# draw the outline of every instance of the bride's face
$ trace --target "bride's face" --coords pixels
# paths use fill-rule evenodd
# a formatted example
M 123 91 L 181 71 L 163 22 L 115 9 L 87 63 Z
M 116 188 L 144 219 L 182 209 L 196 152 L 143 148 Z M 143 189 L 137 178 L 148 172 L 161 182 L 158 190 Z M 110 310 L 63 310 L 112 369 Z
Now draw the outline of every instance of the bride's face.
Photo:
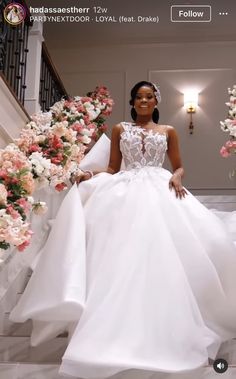
M 139 88 L 135 97 L 134 104 L 135 109 L 138 115 L 152 115 L 153 112 L 156 105 L 157 105 L 157 101 L 152 88 L 148 86 L 143 86 Z

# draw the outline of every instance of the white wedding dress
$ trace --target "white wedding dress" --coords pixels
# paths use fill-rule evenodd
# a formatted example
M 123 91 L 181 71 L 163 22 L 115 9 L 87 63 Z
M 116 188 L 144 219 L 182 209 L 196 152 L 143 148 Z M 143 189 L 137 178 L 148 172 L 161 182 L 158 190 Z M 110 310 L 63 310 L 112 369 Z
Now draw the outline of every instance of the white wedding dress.
M 60 368 L 61 374 L 84 378 L 104 378 L 133 369 L 146 373 L 177 373 L 194 369 L 208 363 L 208 357 L 214 358 L 221 343 L 236 336 L 236 249 L 221 220 L 189 193 L 184 199 L 177 199 L 173 190 L 169 191 L 168 182 L 172 174 L 162 167 L 167 147 L 167 136 L 143 129 L 130 123 L 122 123 L 124 130 L 121 136 L 120 146 L 126 169 L 112 175 L 104 172 L 96 175 L 91 179 L 71 188 L 61 205 L 50 235 L 26 290 L 11 315 L 12 320 L 22 322 L 30 318 L 34 320 L 32 343 L 36 344 L 65 330 L 69 330 L 71 337 Z

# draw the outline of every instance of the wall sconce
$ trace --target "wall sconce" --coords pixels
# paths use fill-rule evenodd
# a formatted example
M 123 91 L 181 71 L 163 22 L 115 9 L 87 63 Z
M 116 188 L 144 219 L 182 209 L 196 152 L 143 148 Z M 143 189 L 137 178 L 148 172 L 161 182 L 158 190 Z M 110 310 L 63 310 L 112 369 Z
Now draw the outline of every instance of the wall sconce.
M 194 129 L 192 118 L 193 113 L 195 113 L 197 108 L 198 102 L 198 92 L 194 91 L 189 91 L 184 93 L 184 106 L 188 114 L 189 112 L 190 116 L 190 122 L 189 126 L 190 134 L 193 134 L 193 127 Z

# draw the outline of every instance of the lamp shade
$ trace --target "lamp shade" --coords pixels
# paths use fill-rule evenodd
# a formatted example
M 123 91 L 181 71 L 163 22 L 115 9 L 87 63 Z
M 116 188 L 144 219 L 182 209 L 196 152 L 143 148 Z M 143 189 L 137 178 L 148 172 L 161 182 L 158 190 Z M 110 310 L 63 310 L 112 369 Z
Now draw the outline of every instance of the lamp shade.
M 195 112 L 198 104 L 198 92 L 196 91 L 186 91 L 184 94 L 184 107 L 186 108 L 187 112 Z

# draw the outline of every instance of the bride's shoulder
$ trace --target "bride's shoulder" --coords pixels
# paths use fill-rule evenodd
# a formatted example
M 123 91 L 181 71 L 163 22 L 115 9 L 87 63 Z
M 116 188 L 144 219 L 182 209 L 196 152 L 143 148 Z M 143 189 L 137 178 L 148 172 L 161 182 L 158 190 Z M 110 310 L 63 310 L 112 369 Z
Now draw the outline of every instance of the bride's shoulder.
M 115 124 L 112 128 L 112 138 L 119 139 L 121 135 L 122 131 L 123 133 L 125 129 L 123 126 L 122 122 L 121 122 L 117 124 Z
M 176 129 L 172 126 L 170 125 L 163 125 L 163 127 L 164 127 L 166 131 L 170 131 L 170 132 Z
M 168 137 L 176 136 L 177 134 L 176 130 L 173 126 L 169 125 L 163 125 L 163 126 Z
M 131 122 L 127 122 L 123 121 L 121 122 L 120 122 L 117 124 L 113 126 L 113 130 L 117 132 L 120 132 L 121 133 L 128 130 L 132 125 L 132 123 Z

